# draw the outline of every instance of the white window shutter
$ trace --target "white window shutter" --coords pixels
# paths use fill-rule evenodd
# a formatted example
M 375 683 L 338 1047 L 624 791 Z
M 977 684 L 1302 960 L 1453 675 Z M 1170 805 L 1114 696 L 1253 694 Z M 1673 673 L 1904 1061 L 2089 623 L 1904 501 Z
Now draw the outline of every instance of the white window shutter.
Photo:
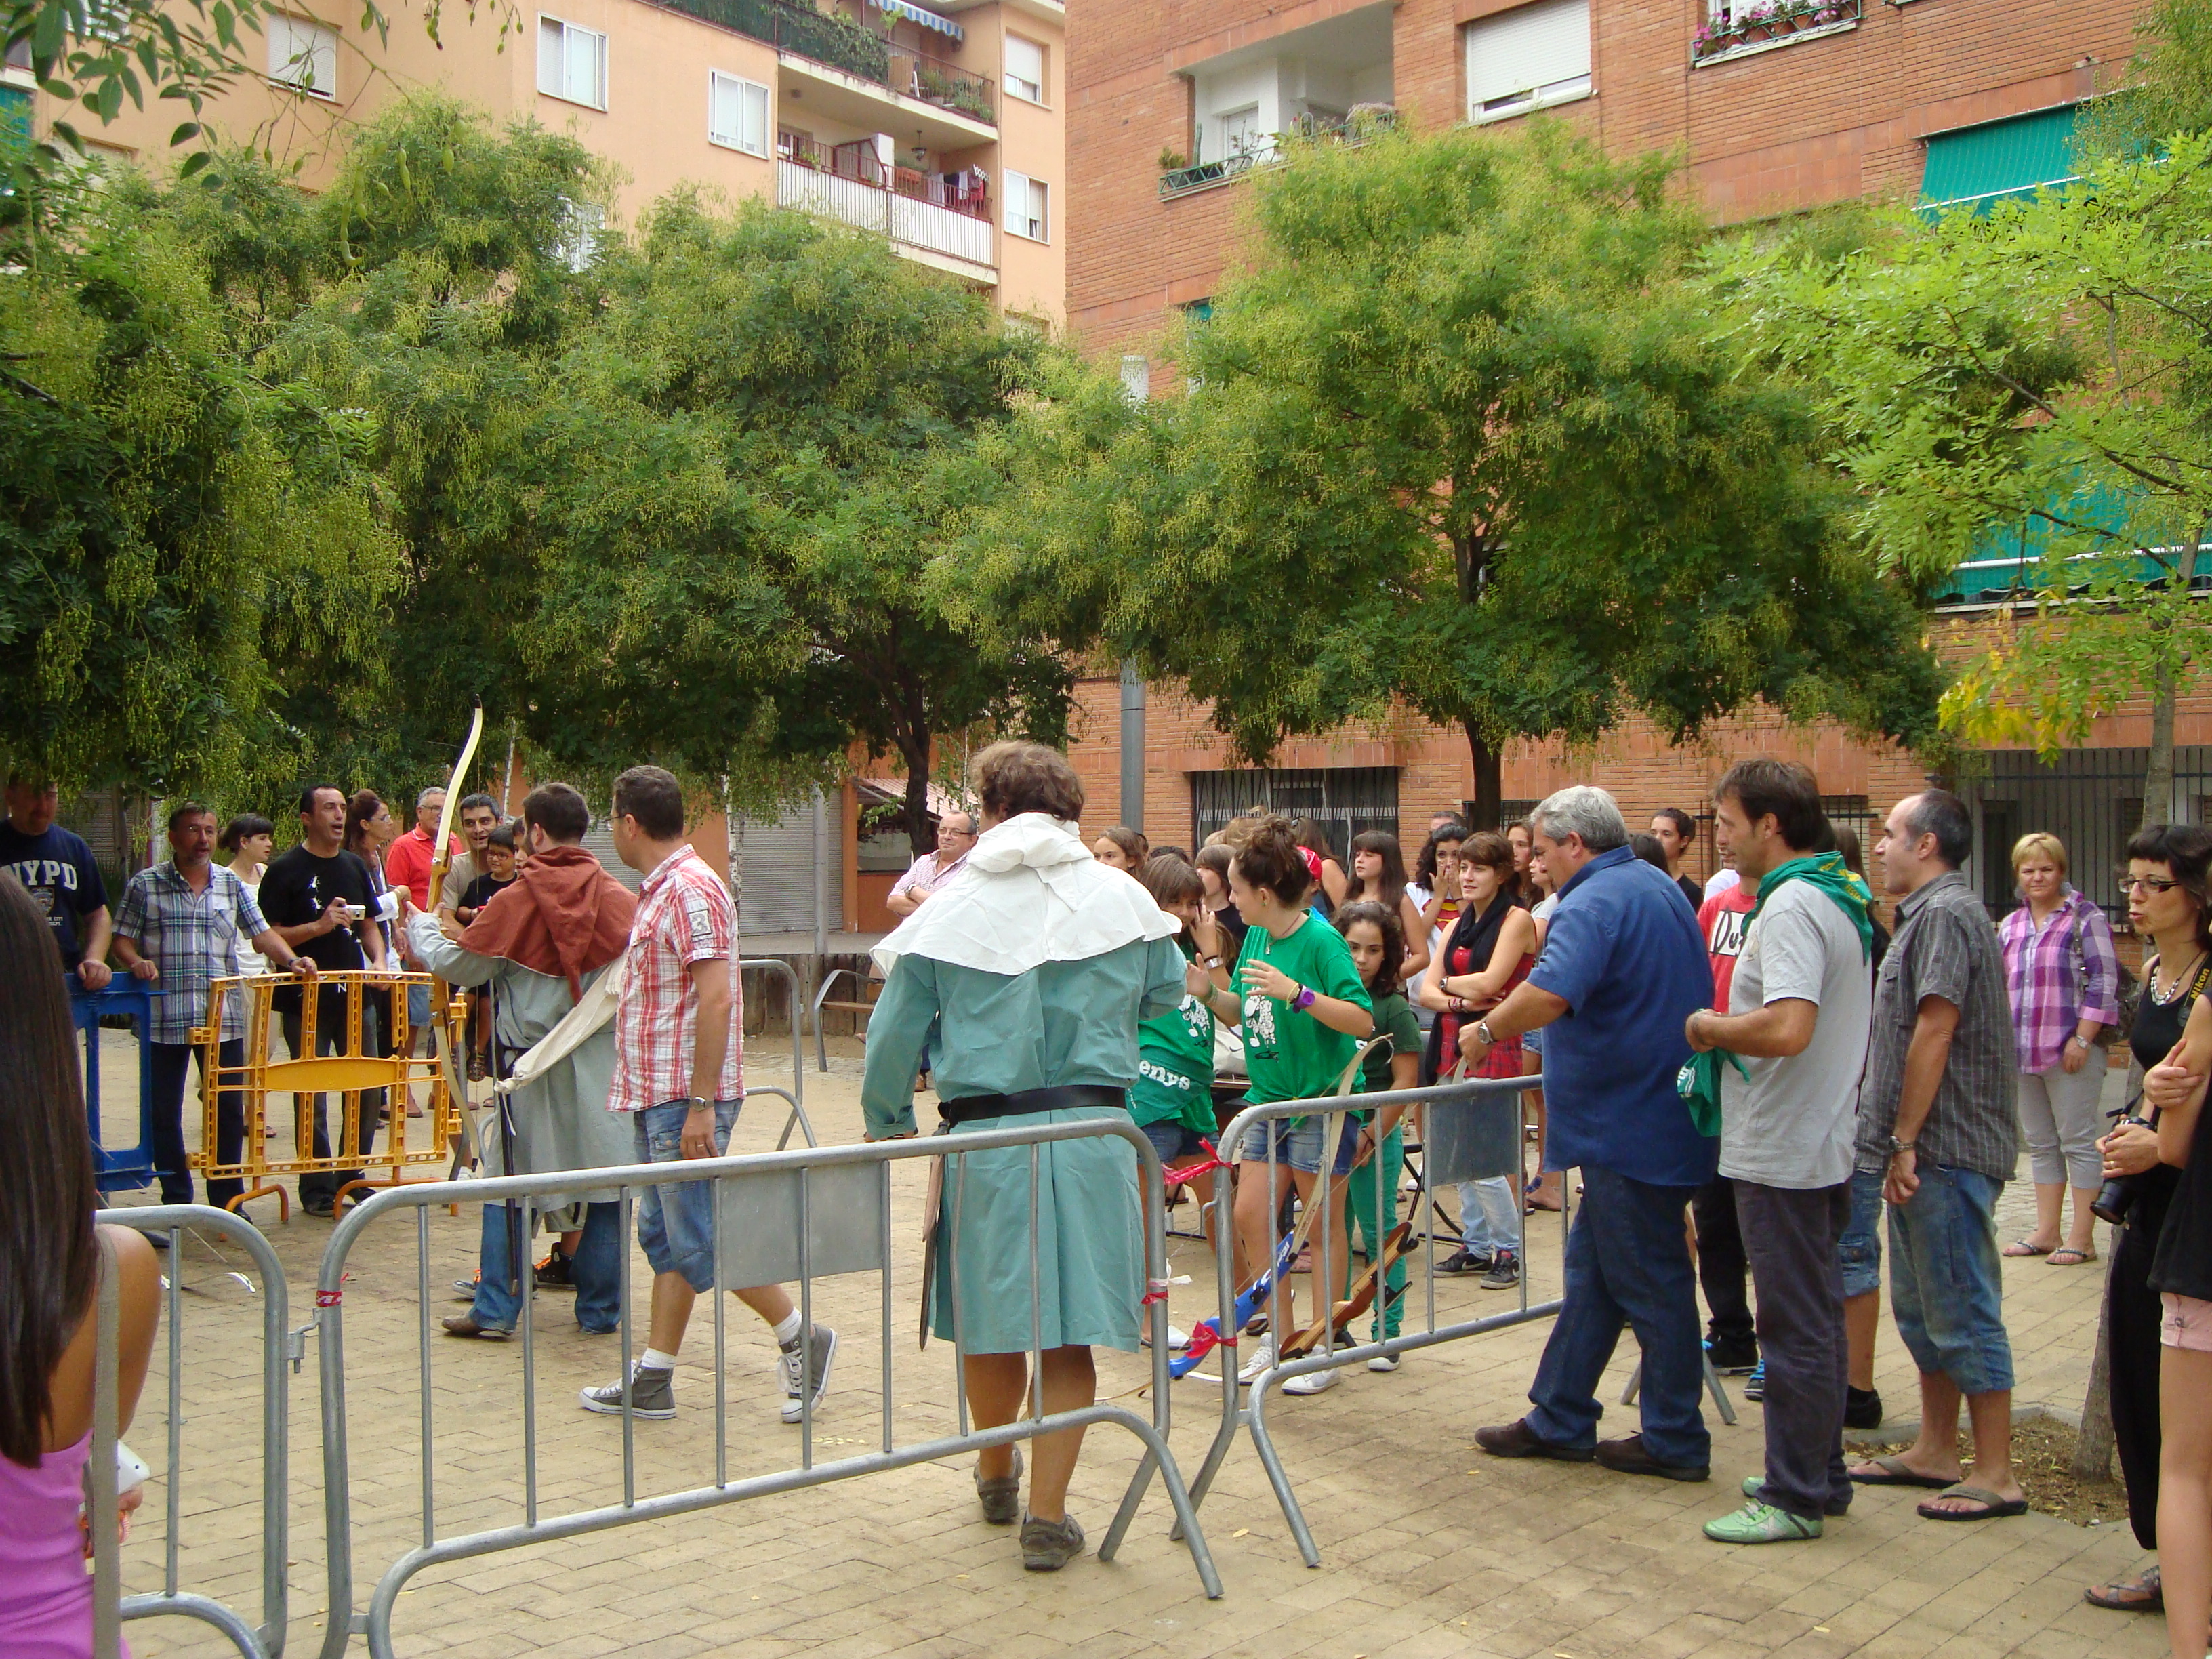
M 1026 174 L 1009 170 L 1006 175 L 1005 192 L 1006 208 L 1006 228 L 1009 234 L 1027 235 L 1026 217 L 1029 204 L 1030 181 Z
M 601 109 L 605 106 L 605 75 L 606 37 L 571 26 L 567 32 L 567 52 L 570 98 L 574 101 Z
M 1467 76 L 1471 119 L 1537 101 L 1553 101 L 1589 92 L 1591 67 L 1589 0 L 1541 0 L 1540 3 L 1520 7 L 1469 25 L 1467 31 Z
M 554 96 L 566 96 L 565 27 L 556 20 L 541 16 L 539 26 L 538 88 L 540 93 Z
M 1007 89 L 1020 96 L 1039 103 L 1044 101 L 1045 70 L 1043 48 L 1038 44 L 1009 34 L 1004 40 L 1004 74 Z
M 739 131 L 739 147 L 757 156 L 765 157 L 769 153 L 769 93 L 766 86 L 748 82 L 742 85 L 741 125 Z

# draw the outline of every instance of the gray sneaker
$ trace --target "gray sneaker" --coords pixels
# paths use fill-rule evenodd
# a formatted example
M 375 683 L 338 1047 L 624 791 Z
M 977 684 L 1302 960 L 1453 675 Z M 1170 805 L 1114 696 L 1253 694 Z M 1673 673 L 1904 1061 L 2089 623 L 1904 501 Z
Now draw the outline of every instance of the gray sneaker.
M 1480 1282 L 1480 1288 L 1486 1290 L 1506 1290 L 1516 1287 L 1521 1280 L 1521 1267 L 1516 1256 L 1510 1251 L 1499 1251 L 1495 1255 L 1489 1271 Z
M 672 1389 L 672 1370 L 649 1368 L 639 1364 L 634 1367 L 630 1385 L 630 1410 L 635 1418 L 659 1420 L 672 1419 L 676 1414 Z M 623 1409 L 623 1384 L 619 1381 L 605 1386 L 580 1390 L 579 1398 L 585 1410 L 605 1414 L 621 1414 Z
M 1054 1523 L 1028 1516 L 1023 1522 L 1021 1540 L 1024 1569 L 1032 1571 L 1057 1571 L 1082 1552 L 1085 1547 L 1085 1534 L 1071 1516 Z
M 781 1352 L 780 1364 L 786 1397 L 781 1419 L 787 1424 L 800 1424 L 805 1413 L 802 1396 L 807 1367 L 811 1366 L 812 1382 L 811 1407 L 818 1408 L 826 1389 L 838 1337 L 833 1328 L 817 1323 L 811 1327 L 804 1347 L 798 1340 Z

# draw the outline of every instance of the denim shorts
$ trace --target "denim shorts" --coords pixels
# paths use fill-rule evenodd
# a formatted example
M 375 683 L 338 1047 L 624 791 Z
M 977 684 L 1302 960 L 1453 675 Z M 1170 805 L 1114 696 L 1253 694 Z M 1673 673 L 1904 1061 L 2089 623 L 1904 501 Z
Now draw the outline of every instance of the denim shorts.
M 2012 1355 L 2001 1311 L 2002 1274 L 1994 1224 L 1994 1206 L 2004 1183 L 1978 1171 L 1923 1163 L 1917 1167 L 1919 1185 L 1909 1202 L 1888 1206 L 1892 1306 L 1899 1334 L 1922 1373 L 1944 1373 L 1969 1396 L 2014 1387 Z
M 1851 1206 L 1848 1223 L 1837 1245 L 1843 1276 L 1843 1295 L 1847 1298 L 1878 1291 L 1881 1286 L 1882 1191 L 1885 1172 L 1854 1170 L 1850 1182 Z
M 1318 1173 L 1322 1160 L 1324 1115 L 1315 1114 L 1293 1124 L 1282 1121 L 1255 1124 L 1248 1129 L 1233 1162 L 1288 1164 L 1295 1171 Z M 1352 1169 L 1361 1126 L 1358 1114 L 1347 1110 L 1340 1119 L 1341 1127 L 1332 1174 L 1341 1176 Z M 1269 1135 L 1273 1135 L 1271 1159 Z
M 715 1286 L 714 1186 L 706 1181 L 647 1186 L 640 1190 L 635 1207 L 638 1241 L 654 1273 L 680 1272 L 694 1291 L 705 1293 Z M 683 1161 L 682 1132 L 690 1108 L 681 1100 L 649 1107 L 636 1114 L 635 1131 L 639 1161 L 662 1164 Z M 714 1141 L 716 1154 L 724 1154 L 743 1102 L 736 1099 L 715 1102 Z
M 408 988 L 407 999 L 408 1020 L 410 1032 L 420 1032 L 429 1025 L 431 1007 L 430 988 L 426 985 L 412 985 Z
M 1161 1121 L 1139 1127 L 1159 1154 L 1164 1166 L 1170 1169 L 1205 1159 L 1208 1155 L 1206 1146 L 1198 1132 L 1184 1123 L 1175 1121 Z

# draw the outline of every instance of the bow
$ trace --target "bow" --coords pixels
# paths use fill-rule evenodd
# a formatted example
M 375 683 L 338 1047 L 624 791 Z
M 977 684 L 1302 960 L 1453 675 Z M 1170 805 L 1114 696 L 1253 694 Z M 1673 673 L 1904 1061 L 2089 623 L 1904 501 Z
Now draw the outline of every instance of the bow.
M 434 918 L 451 860 L 452 827 L 465 778 L 478 746 L 484 721 L 480 698 L 474 704 L 470 728 L 449 779 L 438 823 L 426 902 L 422 908 Z M 449 993 L 443 981 L 434 980 L 432 1024 L 436 1063 L 447 1085 L 449 1103 L 461 1132 L 456 1141 L 449 1178 L 459 1178 L 471 1152 L 471 1130 L 465 1079 L 453 1060 L 446 1006 Z
M 427 902 L 422 908 L 434 915 L 438 908 L 444 880 L 450 867 L 452 829 L 465 777 L 478 748 L 483 725 L 483 713 L 480 699 L 474 702 L 471 726 L 449 779 L 438 823 Z

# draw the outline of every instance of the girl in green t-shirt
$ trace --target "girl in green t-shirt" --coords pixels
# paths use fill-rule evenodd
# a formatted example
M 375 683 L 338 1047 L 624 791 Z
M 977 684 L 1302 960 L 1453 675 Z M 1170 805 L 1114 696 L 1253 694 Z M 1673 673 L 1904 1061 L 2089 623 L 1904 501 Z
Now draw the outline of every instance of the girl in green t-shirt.
M 1343 906 L 1334 919 L 1370 996 L 1376 1034 L 1390 1040 L 1370 1051 L 1364 1060 L 1360 1092 L 1373 1093 L 1416 1087 L 1422 1044 L 1419 1022 L 1401 988 L 1407 950 L 1401 921 L 1391 907 L 1364 900 Z M 1407 1109 L 1395 1105 L 1367 1115 L 1361 1128 L 1346 1199 L 1352 1243 L 1357 1243 L 1370 1262 L 1378 1258 L 1383 1241 L 1397 1224 L 1397 1196 L 1404 1167 L 1401 1121 Z M 1399 1335 L 1407 1272 L 1401 1259 L 1388 1273 L 1372 1328 L 1376 1339 Z M 1399 1364 L 1394 1356 L 1370 1359 L 1370 1370 L 1394 1371 Z
M 1340 1075 L 1375 1027 L 1370 999 L 1341 936 L 1305 907 L 1311 875 L 1288 821 L 1271 816 L 1255 823 L 1237 849 L 1229 876 L 1231 896 L 1248 925 L 1233 990 L 1224 969 L 1213 969 L 1206 1005 L 1216 1018 L 1243 1029 L 1251 1102 L 1261 1103 L 1331 1097 Z M 1235 1218 L 1246 1273 L 1257 1272 L 1274 1258 L 1268 1164 L 1288 1162 L 1297 1196 L 1310 1205 L 1323 1164 L 1339 1177 L 1349 1170 L 1358 1131 L 1350 1115 L 1339 1118 L 1340 1144 L 1325 1155 L 1322 1143 L 1325 1117 L 1316 1113 L 1293 1124 L 1257 1125 L 1243 1146 L 1223 1151 L 1238 1162 Z M 1332 1211 L 1310 1231 L 1320 1286 L 1342 1284 L 1346 1261 L 1341 1184 L 1331 1189 Z M 1270 1296 L 1270 1330 L 1239 1372 L 1248 1379 L 1274 1365 L 1277 1333 L 1295 1328 L 1294 1292 L 1284 1283 Z M 1334 1370 L 1294 1379 L 1299 1393 L 1316 1392 L 1335 1382 Z
M 1160 855 L 1151 858 L 1136 874 L 1159 907 L 1183 924 L 1176 941 L 1186 958 L 1186 994 L 1176 1011 L 1139 1024 L 1138 1077 L 1129 1093 L 1129 1108 L 1133 1121 L 1152 1142 L 1166 1168 L 1185 1165 L 1209 1156 L 1204 1138 L 1212 1138 L 1219 1127 L 1212 1103 L 1214 1018 L 1200 997 L 1213 988 L 1202 959 L 1219 959 L 1221 931 L 1203 907 L 1204 884 L 1194 866 L 1176 856 Z M 1212 1208 L 1203 1211 L 1208 1239 L 1212 1239 Z

